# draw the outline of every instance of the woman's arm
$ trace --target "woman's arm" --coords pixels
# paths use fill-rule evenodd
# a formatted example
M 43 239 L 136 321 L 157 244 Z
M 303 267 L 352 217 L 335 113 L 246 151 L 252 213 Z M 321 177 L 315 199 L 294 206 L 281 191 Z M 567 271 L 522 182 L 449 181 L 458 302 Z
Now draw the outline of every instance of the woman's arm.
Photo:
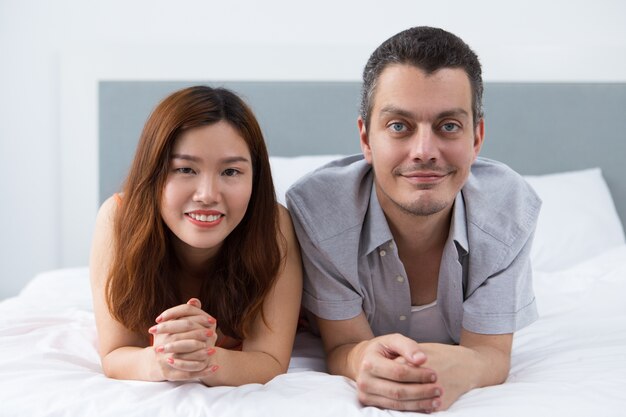
M 151 360 L 153 353 L 150 349 L 146 349 L 149 343 L 149 335 L 139 335 L 127 329 L 111 316 L 106 301 L 105 286 L 114 251 L 113 228 L 114 220 L 117 204 L 114 198 L 108 198 L 101 207 L 97 216 L 90 259 L 90 276 L 94 310 L 98 335 L 99 349 L 103 370 L 106 376 L 119 379 L 158 380 L 156 375 L 147 365 Z
M 163 354 L 156 351 L 150 344 L 149 334 L 142 335 L 129 330 L 111 316 L 106 300 L 105 288 L 109 270 L 113 257 L 114 243 L 113 226 L 117 203 L 114 198 L 109 198 L 102 206 L 97 216 L 90 262 L 90 274 L 93 302 L 99 341 L 99 349 L 103 370 L 106 376 L 118 379 L 130 379 L 152 381 L 197 379 L 210 373 L 210 369 L 204 369 L 200 372 L 186 372 L 172 368 Z M 214 337 L 206 336 L 207 329 L 203 330 L 201 324 L 194 327 L 202 340 L 203 334 L 209 343 Z M 206 327 L 210 328 L 211 324 L 207 322 Z M 169 337 L 162 334 L 161 338 Z
M 251 334 L 244 340 L 241 352 L 217 348 L 211 363 L 218 366 L 217 370 L 201 380 L 209 386 L 224 385 L 235 386 L 248 383 L 265 383 L 278 375 L 287 371 L 293 346 L 299 313 L 302 288 L 302 271 L 300 253 L 289 214 L 284 207 L 279 206 L 280 230 L 286 242 L 286 248 L 280 250 L 285 260 L 279 271 L 276 282 L 264 301 L 263 309 L 267 324 L 258 316 L 255 322 Z

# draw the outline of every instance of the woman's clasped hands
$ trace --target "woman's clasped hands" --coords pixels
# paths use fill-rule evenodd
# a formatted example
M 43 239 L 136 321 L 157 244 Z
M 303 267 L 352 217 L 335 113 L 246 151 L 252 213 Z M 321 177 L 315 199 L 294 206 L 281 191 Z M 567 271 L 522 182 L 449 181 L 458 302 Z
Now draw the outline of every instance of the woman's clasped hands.
M 215 363 L 217 332 L 217 320 L 201 309 L 201 304 L 198 299 L 192 298 L 186 303 L 166 310 L 156 318 L 156 324 L 148 330 L 153 336 L 153 347 L 156 359 L 156 364 L 154 368 L 158 380 L 176 381 L 197 380 L 208 377 L 219 369 L 219 365 Z

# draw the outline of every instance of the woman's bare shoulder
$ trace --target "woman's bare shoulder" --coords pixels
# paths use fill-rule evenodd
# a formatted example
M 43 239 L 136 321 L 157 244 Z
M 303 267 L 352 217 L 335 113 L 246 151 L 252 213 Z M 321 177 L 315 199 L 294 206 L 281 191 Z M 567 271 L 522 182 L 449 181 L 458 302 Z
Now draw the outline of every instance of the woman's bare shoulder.
M 121 198 L 119 194 L 114 194 L 105 200 L 100 207 L 98 212 L 96 224 L 106 223 L 110 223 L 117 212 L 118 209 L 121 204 Z
M 281 204 L 277 202 L 278 212 L 279 227 L 282 234 L 291 241 L 291 240 L 295 239 L 294 229 L 293 228 L 293 224 L 288 209 Z M 291 238 L 292 234 L 294 237 Z
M 109 265 L 111 261 L 114 244 L 114 218 L 119 206 L 114 195 L 103 202 L 98 212 L 96 219 L 90 257 L 91 278 L 103 282 L 108 273 Z

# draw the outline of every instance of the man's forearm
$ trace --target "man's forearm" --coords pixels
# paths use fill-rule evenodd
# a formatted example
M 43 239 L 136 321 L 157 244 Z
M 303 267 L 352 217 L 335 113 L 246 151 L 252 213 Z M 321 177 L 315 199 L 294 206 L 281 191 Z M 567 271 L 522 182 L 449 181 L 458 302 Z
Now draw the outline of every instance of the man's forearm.
M 444 391 L 442 409 L 446 409 L 462 395 L 475 388 L 497 385 L 503 383 L 508 375 L 510 364 L 510 354 L 491 346 L 478 345 L 470 347 L 425 343 L 420 345 L 427 357 L 427 361 L 424 366 L 433 369 L 437 375 L 437 381 L 442 384 Z
M 362 356 L 362 350 L 365 342 L 358 343 L 351 343 L 338 346 L 327 354 L 327 361 L 328 371 L 332 374 L 345 376 L 354 380 L 357 374 L 357 367 L 360 362 L 357 358 Z
M 468 390 L 471 389 L 501 384 L 507 380 L 510 367 L 510 355 L 496 348 L 489 346 L 475 346 L 468 348 L 460 346 L 463 349 L 467 349 L 469 358 L 467 364 L 466 377 L 470 385 Z

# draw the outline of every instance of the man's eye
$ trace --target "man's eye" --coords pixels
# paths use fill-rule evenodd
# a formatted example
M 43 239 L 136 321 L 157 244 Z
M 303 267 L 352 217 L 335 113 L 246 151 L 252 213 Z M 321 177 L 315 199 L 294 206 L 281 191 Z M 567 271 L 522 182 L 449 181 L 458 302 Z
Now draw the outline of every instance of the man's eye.
M 230 168 L 223 171 L 223 173 L 224 176 L 232 177 L 237 175 L 241 172 L 237 170 L 232 168 Z
M 458 125 L 454 123 L 446 123 L 442 125 L 442 130 L 447 133 L 452 133 L 456 132 L 460 129 Z
M 389 125 L 390 129 L 394 132 L 402 132 L 406 130 L 406 126 L 403 123 L 399 122 L 394 122 Z

